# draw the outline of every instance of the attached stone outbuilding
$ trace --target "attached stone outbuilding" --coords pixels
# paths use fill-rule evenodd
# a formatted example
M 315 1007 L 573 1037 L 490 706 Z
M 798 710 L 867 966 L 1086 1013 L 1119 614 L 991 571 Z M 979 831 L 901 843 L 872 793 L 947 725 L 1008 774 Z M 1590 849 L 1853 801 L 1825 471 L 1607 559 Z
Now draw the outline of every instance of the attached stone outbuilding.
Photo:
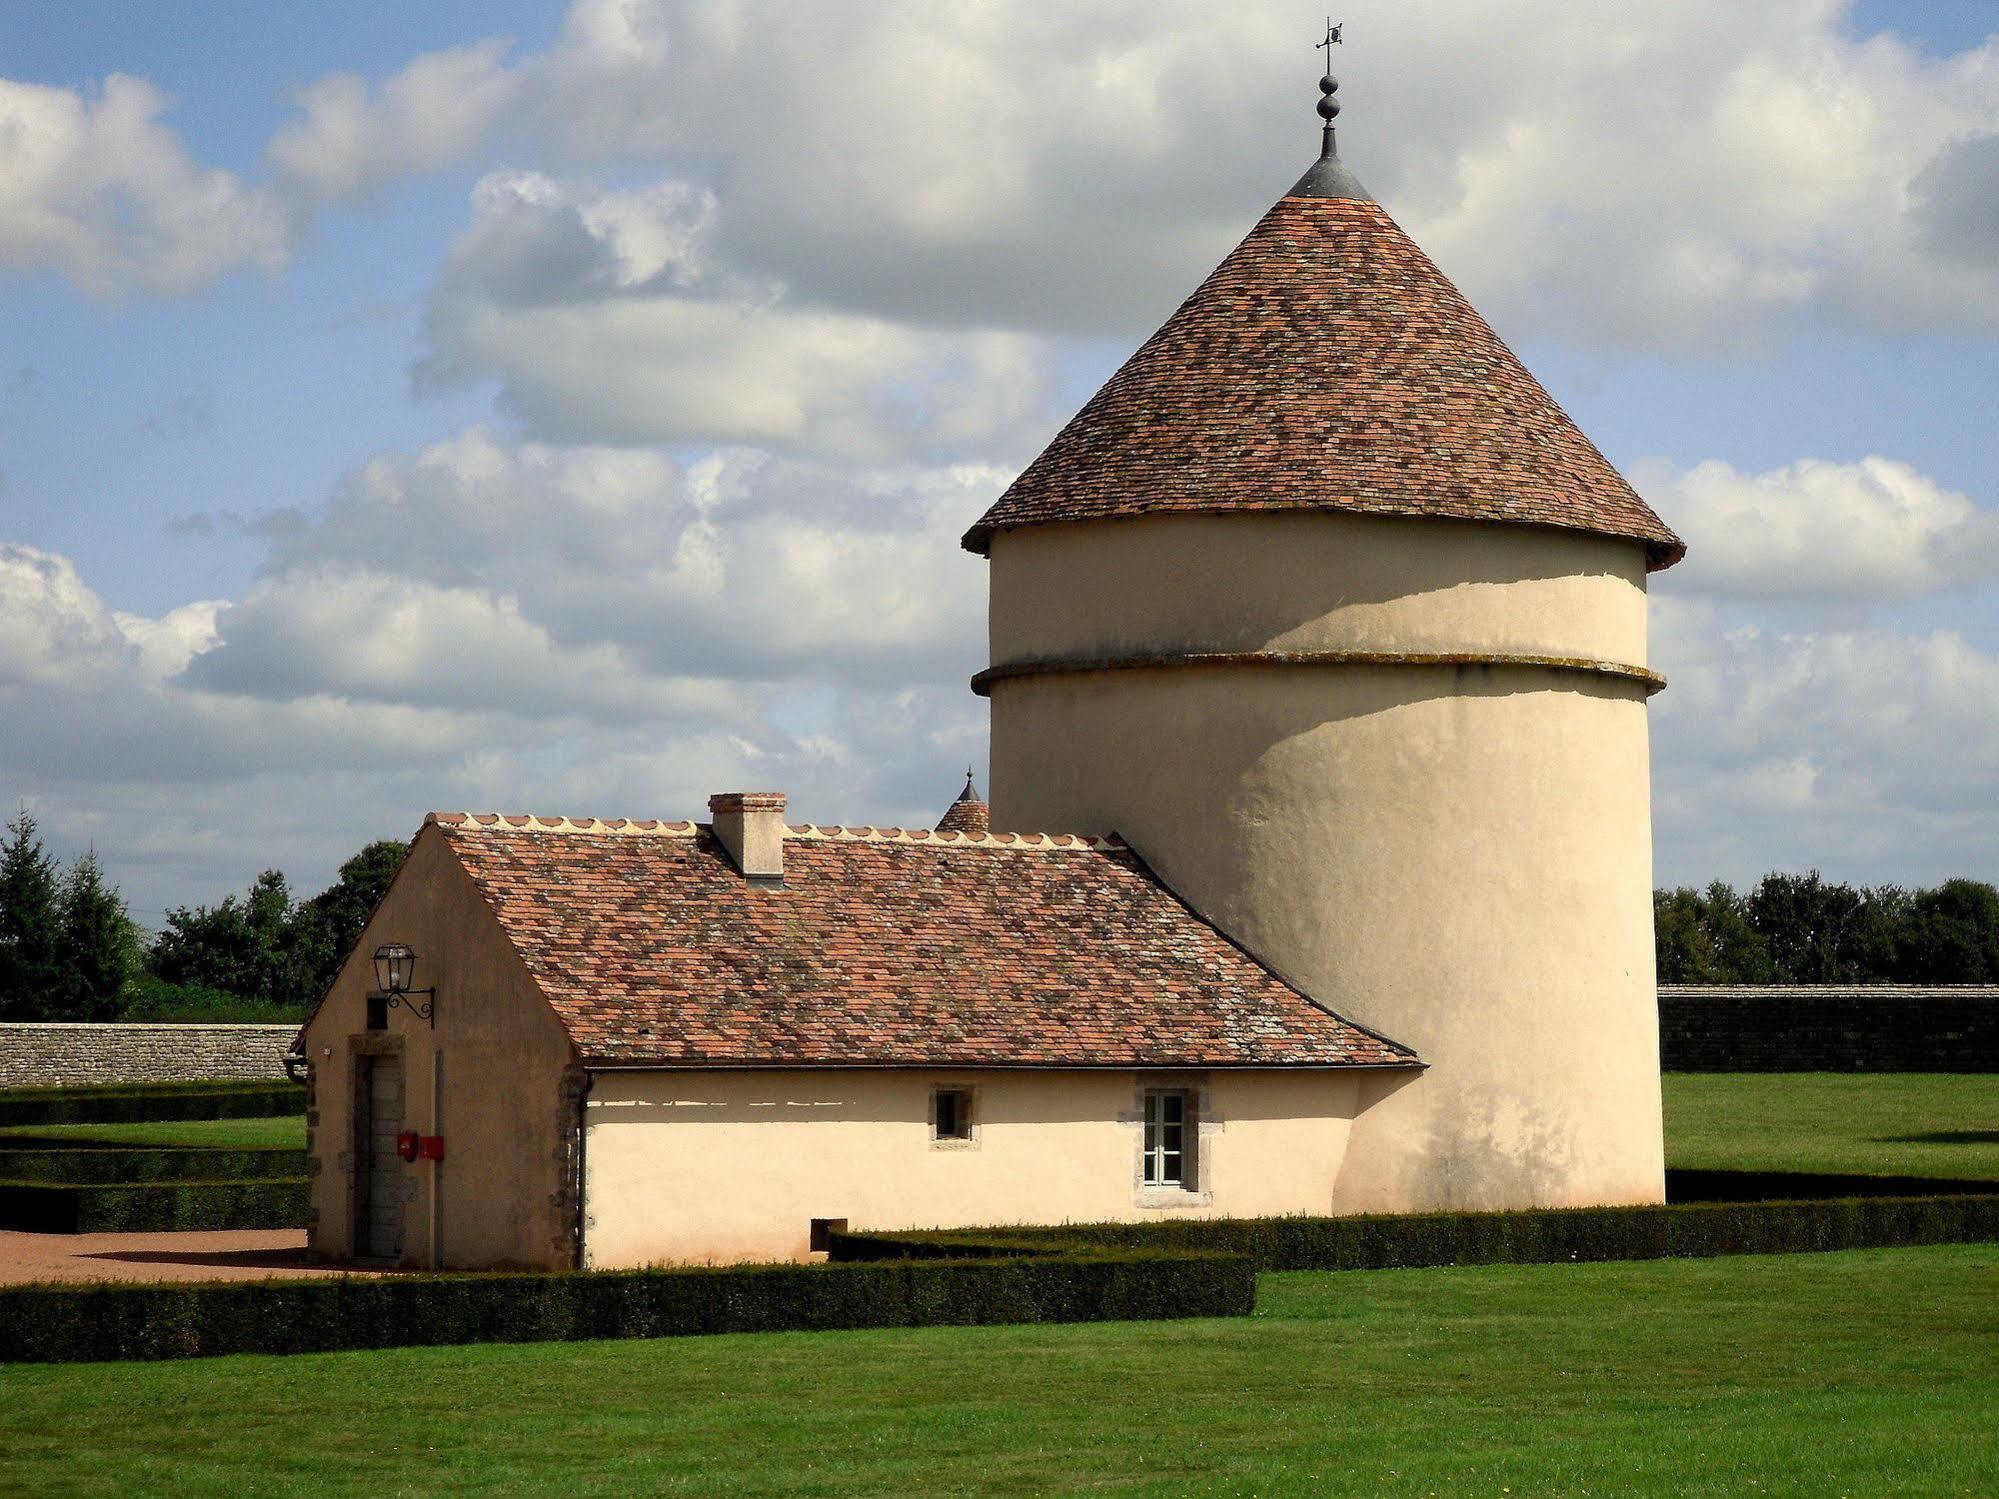
M 312 1071 L 313 1248 L 325 1257 L 459 1268 L 805 1258 L 828 1222 L 868 1229 L 1332 1211 L 1353 1118 L 1419 1070 L 1410 1050 L 1340 1018 L 1262 966 L 1187 907 L 1117 838 L 785 826 L 782 795 L 716 797 L 712 825 L 434 815 L 298 1046 Z M 391 945 L 416 954 L 411 991 L 388 1002 L 371 959 Z

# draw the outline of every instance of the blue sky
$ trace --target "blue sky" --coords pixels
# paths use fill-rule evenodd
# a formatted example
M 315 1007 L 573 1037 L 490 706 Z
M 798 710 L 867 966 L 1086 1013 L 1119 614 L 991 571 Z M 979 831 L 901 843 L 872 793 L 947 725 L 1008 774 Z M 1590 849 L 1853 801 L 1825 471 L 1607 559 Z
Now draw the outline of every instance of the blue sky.
M 759 1 L 586 0 L 557 5 L 71 5 L 0 16 L 0 151 L 25 153 L 0 205 L 0 579 L 1 781 L 66 852 L 93 842 L 142 909 L 215 898 L 273 862 L 310 888 L 364 838 L 405 833 L 429 805 L 683 816 L 721 784 L 777 778 L 814 819 L 926 819 L 983 750 L 983 710 L 962 685 L 979 663 L 981 575 L 953 539 L 1077 403 L 1205 272 L 1312 153 L 1310 15 L 1284 5 L 827 5 L 811 16 Z M 1414 20 L 1379 0 L 1349 15 L 1343 141 L 1354 166 L 1695 550 L 1657 585 L 1657 662 L 1676 682 L 1655 709 L 1659 876 L 1682 881 L 1812 864 L 1855 880 L 1998 874 L 1999 452 L 1999 53 L 1987 4 L 1787 0 L 1764 7 L 1444 3 Z M 860 599 L 824 559 L 873 559 L 923 581 Z M 746 643 L 728 611 L 761 586 L 791 619 Z M 794 541 L 782 578 L 747 579 L 755 537 Z

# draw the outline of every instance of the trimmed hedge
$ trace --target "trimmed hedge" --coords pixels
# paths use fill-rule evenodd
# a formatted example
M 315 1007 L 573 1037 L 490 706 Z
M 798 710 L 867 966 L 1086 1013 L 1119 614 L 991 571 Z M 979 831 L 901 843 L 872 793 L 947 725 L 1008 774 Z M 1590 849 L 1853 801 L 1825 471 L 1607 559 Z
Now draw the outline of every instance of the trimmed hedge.
M 284 1147 L 244 1147 L 238 1148 L 95 1146 L 86 1141 L 62 1137 L 0 1136 L 0 1181 L 41 1182 L 70 1185 L 167 1181 L 228 1181 L 304 1176 L 308 1166 L 304 1150 Z
M 158 1285 L 31 1286 L 0 1289 L 0 1362 L 181 1358 L 233 1353 L 293 1353 L 419 1345 L 656 1337 L 712 1333 L 1241 1316 L 1254 1310 L 1254 1269 L 1241 1256 L 1143 1251 L 1029 1252 L 968 1260 L 528 1275 L 442 1275 Z
M 25 1089 L 0 1092 L 0 1126 L 99 1123 L 156 1122 L 302 1115 L 307 1111 L 304 1087 L 284 1082 L 220 1081 L 189 1084 L 151 1084 L 101 1088 Z
M 835 1235 L 831 1247 L 834 1260 L 862 1261 L 893 1257 L 932 1258 L 991 1252 L 994 1246 L 1219 1251 L 1246 1255 L 1258 1270 L 1351 1270 L 1467 1264 L 1563 1262 L 1793 1252 L 1999 1240 L 1999 1194 L 1777 1202 L 1736 1202 L 1493 1212 L 1198 1220 L 997 1230 Z
M 300 1176 L 256 1180 L 118 1183 L 81 1185 L 0 1181 L 0 1228 L 48 1233 L 150 1232 L 296 1228 L 307 1224 L 310 1204 L 307 1179 Z
M 1999 1193 L 1999 1179 L 1957 1178 L 1739 1170 L 1670 1168 L 1666 1172 L 1666 1190 L 1669 1203 L 1738 1202 L 1891 1196 L 1904 1197 Z

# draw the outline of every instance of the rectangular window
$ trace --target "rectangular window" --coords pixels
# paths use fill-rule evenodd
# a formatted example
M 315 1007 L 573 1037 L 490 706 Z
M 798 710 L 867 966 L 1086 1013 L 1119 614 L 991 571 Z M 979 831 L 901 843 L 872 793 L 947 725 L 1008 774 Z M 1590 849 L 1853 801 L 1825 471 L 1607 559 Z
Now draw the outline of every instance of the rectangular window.
M 1193 1181 L 1192 1108 L 1189 1092 L 1175 1090 L 1151 1090 L 1146 1093 L 1144 1102 L 1142 1183 L 1148 1186 L 1190 1187 Z
M 969 1091 L 958 1089 L 939 1089 L 933 1095 L 933 1139 L 941 1141 L 959 1140 L 966 1141 L 971 1139 L 972 1117 L 972 1100 Z

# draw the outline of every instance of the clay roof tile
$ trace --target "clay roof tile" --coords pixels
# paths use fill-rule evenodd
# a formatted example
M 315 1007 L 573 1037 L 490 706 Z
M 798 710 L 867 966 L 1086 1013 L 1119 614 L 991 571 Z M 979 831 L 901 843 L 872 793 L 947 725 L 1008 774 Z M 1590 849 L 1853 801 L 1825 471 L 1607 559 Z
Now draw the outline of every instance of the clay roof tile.
M 757 888 L 744 881 L 705 825 L 443 815 L 428 819 L 474 881 L 585 1060 L 608 1065 L 1124 1067 L 1412 1066 L 1414 1053 L 1346 1021 L 1274 975 L 1197 916 L 1118 841 L 1086 837 L 940 835 L 925 845 L 900 832 L 815 827 L 786 838 L 784 887 Z
M 1317 509 L 1569 528 L 1642 542 L 1654 570 L 1680 560 L 1685 547 L 1569 418 L 1444 275 L 1380 206 L 1364 196 L 1323 195 L 1307 176 L 1106 383 L 963 538 L 966 548 L 984 555 L 997 531 L 1033 525 L 1157 514 Z

